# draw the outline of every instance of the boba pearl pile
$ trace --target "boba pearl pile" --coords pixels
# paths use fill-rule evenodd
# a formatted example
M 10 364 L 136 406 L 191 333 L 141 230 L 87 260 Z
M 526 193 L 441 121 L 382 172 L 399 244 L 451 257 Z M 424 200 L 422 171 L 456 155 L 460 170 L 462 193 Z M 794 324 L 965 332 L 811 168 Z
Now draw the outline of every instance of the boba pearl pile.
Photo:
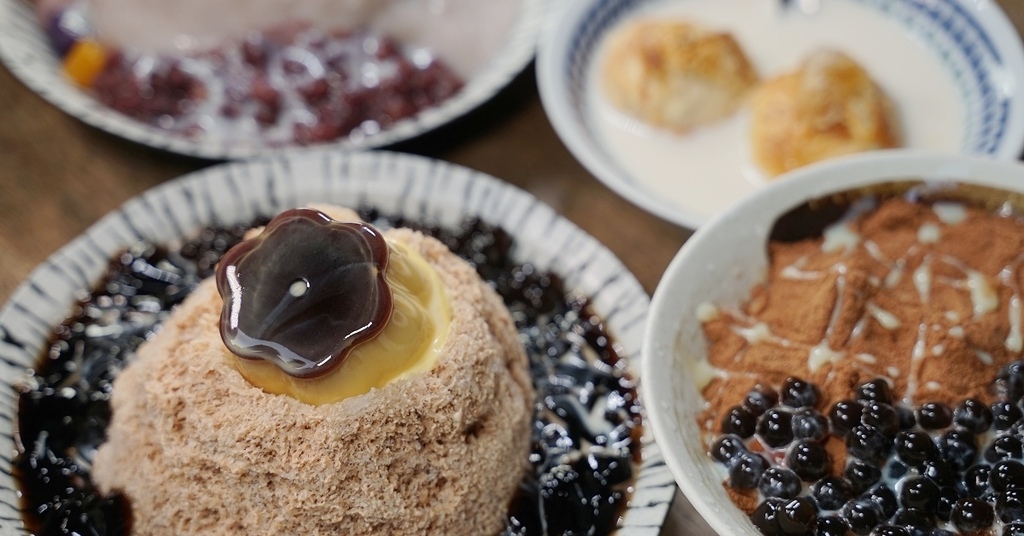
M 776 388 L 758 385 L 739 404 L 726 411 L 720 422 L 721 434 L 710 443 L 710 454 L 727 472 L 725 484 L 736 494 L 756 495 L 756 506 L 750 514 L 751 522 L 762 534 L 836 536 L 851 534 L 878 536 L 942 536 L 958 534 L 1024 536 L 1024 361 L 1015 361 L 1002 368 L 991 384 L 994 403 L 967 398 L 954 407 L 930 401 L 910 408 L 894 398 L 887 380 L 877 379 L 859 385 L 849 398 L 822 409 L 820 391 L 814 384 L 792 377 Z M 833 455 L 845 455 L 845 468 L 834 462 Z
M 641 417 L 635 387 L 605 325 L 586 298 L 569 291 L 559 277 L 515 260 L 519 242 L 504 230 L 472 218 L 451 229 L 384 215 L 364 207 L 360 217 L 379 228 L 413 227 L 440 240 L 477 269 L 482 278 L 491 284 L 509 307 L 530 360 L 532 381 L 537 392 L 532 429 L 532 448 L 527 460 L 508 460 L 510 470 L 530 467 L 509 507 L 505 534 L 607 534 L 614 530 L 631 497 L 640 453 Z M 77 305 L 78 313 L 61 324 L 40 359 L 31 380 L 20 386 L 15 467 L 24 524 L 31 534 L 117 535 L 131 533 L 131 505 L 123 495 L 103 496 L 92 483 L 90 460 L 103 440 L 110 417 L 109 400 L 113 379 L 163 320 L 205 277 L 211 276 L 222 255 L 242 239 L 246 229 L 267 223 L 263 219 L 247 225 L 205 229 L 198 237 L 173 248 L 141 243 L 113 258 L 100 285 Z

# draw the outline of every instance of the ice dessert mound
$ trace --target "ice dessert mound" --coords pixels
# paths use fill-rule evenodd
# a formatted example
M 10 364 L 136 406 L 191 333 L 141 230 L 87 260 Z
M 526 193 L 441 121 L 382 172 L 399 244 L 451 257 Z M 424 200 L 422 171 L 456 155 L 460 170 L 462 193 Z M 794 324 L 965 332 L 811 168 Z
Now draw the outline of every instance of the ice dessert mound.
M 210 226 L 164 245 L 141 241 L 111 255 L 107 270 L 55 328 L 32 368 L 19 382 L 14 464 L 23 522 L 28 533 L 133 534 L 134 508 L 124 492 L 102 493 L 92 472 L 97 449 L 108 442 L 113 384 L 153 339 L 184 347 L 185 342 L 156 336 L 164 326 L 180 335 L 188 320 L 170 318 L 200 286 L 205 294 L 188 307 L 213 317 L 218 293 L 210 283 L 225 263 L 236 268 L 222 271 L 227 295 L 245 300 L 274 289 L 269 299 L 253 302 L 260 314 L 228 317 L 216 354 L 230 343 L 236 372 L 269 396 L 305 401 L 284 403 L 293 412 L 315 417 L 331 405 L 352 406 L 355 399 L 379 398 L 410 377 L 439 369 L 439 351 L 452 341 L 450 293 L 430 266 L 435 262 L 390 239 L 385 260 L 370 229 L 405 229 L 394 233 L 432 236 L 469 264 L 501 298 L 515 322 L 518 338 L 527 355 L 534 394 L 528 435 L 529 449 L 505 460 L 496 482 L 503 482 L 505 472 L 522 473 L 511 503 L 501 509 L 507 534 L 607 534 L 619 526 L 636 481 L 641 449 L 642 416 L 634 381 L 613 336 L 587 298 L 569 290 L 559 276 L 519 259 L 519 239 L 500 228 L 471 217 L 450 227 L 388 215 L 364 205 L 357 214 L 371 226 L 348 226 L 339 238 L 346 251 L 365 251 L 361 262 L 338 261 L 336 247 L 313 248 L 336 252 L 322 259 L 300 260 L 289 254 L 273 262 L 257 262 L 257 272 L 246 267 L 268 250 L 235 246 L 268 224 L 263 216 L 244 224 Z M 363 307 L 346 309 L 353 314 L 291 315 L 289 304 L 300 303 L 321 279 L 309 279 L 307 268 L 325 264 L 353 269 L 348 292 L 361 293 Z M 383 345 L 354 341 L 381 326 L 377 321 L 389 308 L 378 292 L 382 265 L 392 293 L 391 318 L 373 339 L 410 351 L 376 353 Z M 256 285 L 256 294 L 229 291 L 271 267 L 287 285 Z M 300 336 L 321 320 L 339 324 L 326 331 L 350 334 L 331 338 Z M 355 221 L 351 214 L 317 207 L 340 221 Z M 420 329 L 390 329 L 399 317 Z M 271 431 L 269 418 L 257 415 L 257 429 Z M 368 319 L 367 330 L 353 330 L 352 319 Z M 28 334 L 12 332 L 5 340 L 13 345 Z M 290 334 L 298 334 L 298 344 L 277 345 Z M 475 409 L 463 415 L 484 415 L 497 410 Z M 296 434 L 326 433 L 318 428 L 296 430 Z M 404 450 L 434 448 L 418 442 Z M 207 332 L 202 339 L 215 346 L 216 338 Z M 129 444 L 137 447 L 145 441 L 128 437 Z M 190 398 L 181 409 L 198 407 Z M 397 410 L 404 418 L 412 411 L 404 407 Z M 373 367 L 360 366 L 368 354 Z M 413 477 L 410 485 L 422 483 L 424 477 Z M 310 350 L 325 359 L 308 359 Z M 244 466 L 244 456 L 231 468 Z M 402 449 L 389 443 L 388 452 Z
M 1024 222 L 1011 208 L 1006 195 L 996 198 L 995 208 L 964 201 L 955 195 L 918 186 L 899 196 L 864 197 L 838 211 L 832 206 L 831 224 L 818 234 L 810 210 L 781 218 L 767 247 L 770 262 L 766 279 L 739 308 L 704 303 L 698 310 L 708 345 L 707 361 L 699 365 L 699 382 L 708 405 L 700 417 L 712 458 L 722 465 L 726 491 L 763 534 L 1020 534 L 1024 527 L 1024 459 L 1022 301 Z
M 115 381 L 108 438 L 96 454 L 92 475 L 102 490 L 123 493 L 133 505 L 133 534 L 289 533 L 482 534 L 501 531 L 513 493 L 526 472 L 533 395 L 526 357 L 506 307 L 470 267 L 439 242 L 414 231 L 398 229 L 379 234 L 365 224 L 344 224 L 305 208 L 280 215 L 260 234 L 230 251 L 219 266 L 218 281 L 207 279 L 176 310 Z M 339 254 L 323 258 L 330 243 Z

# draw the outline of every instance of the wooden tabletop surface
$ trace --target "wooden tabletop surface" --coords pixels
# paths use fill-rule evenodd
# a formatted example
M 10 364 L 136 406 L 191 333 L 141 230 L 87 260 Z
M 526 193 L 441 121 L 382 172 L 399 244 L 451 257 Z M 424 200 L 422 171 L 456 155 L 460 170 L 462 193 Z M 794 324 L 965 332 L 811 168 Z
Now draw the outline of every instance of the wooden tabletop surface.
M 217 163 L 159 152 L 109 135 L 69 117 L 27 89 L 5 69 L 0 69 L 0 253 L 0 304 L 39 262 L 131 197 L 166 180 Z M 540 104 L 532 66 L 491 102 L 457 122 L 419 139 L 391 148 L 454 162 L 501 178 L 530 192 L 605 244 L 634 273 L 648 293 L 652 294 L 666 266 L 691 233 L 641 210 L 613 193 L 582 167 L 566 149 L 553 130 Z M 662 534 L 710 535 L 714 533 L 679 492 Z M 1024 33 L 1024 0 L 998 0 L 1018 31 Z

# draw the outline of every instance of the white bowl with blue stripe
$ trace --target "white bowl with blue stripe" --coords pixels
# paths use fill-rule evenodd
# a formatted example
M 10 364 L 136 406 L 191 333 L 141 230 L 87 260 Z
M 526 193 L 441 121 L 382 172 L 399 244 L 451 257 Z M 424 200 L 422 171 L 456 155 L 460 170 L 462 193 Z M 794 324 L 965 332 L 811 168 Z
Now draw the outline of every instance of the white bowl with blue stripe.
M 707 342 L 697 310 L 701 303 L 736 309 L 749 301 L 753 287 L 765 281 L 769 264 L 768 243 L 777 220 L 796 207 L 809 202 L 856 192 L 877 191 L 883 185 L 902 182 L 949 186 L 953 184 L 994 189 L 1019 198 L 1024 189 L 1024 164 L 987 158 L 905 150 L 891 150 L 844 157 L 827 162 L 816 163 L 789 173 L 785 180 L 774 183 L 739 202 L 697 230 L 670 263 L 653 296 L 644 342 L 642 368 L 648 412 L 659 446 L 682 491 L 713 529 L 724 535 L 760 535 L 746 515 L 732 503 L 724 488 L 725 470 L 708 455 L 708 447 L 699 418 L 706 405 L 697 383 L 700 375 L 708 373 Z
M 778 0 L 756 2 L 700 0 L 570 0 L 541 33 L 536 72 L 543 104 L 555 130 L 569 149 L 590 172 L 623 197 L 654 214 L 681 226 L 696 228 L 734 202 L 771 182 L 758 172 L 750 157 L 742 110 L 734 120 L 738 125 L 694 131 L 697 136 L 730 136 L 723 144 L 696 146 L 691 138 L 658 131 L 620 113 L 616 116 L 595 79 L 605 37 L 620 24 L 641 16 L 687 18 L 715 29 L 730 31 L 741 43 L 763 80 L 792 69 L 810 50 L 834 48 L 852 55 L 893 100 L 903 130 L 905 148 L 1006 159 L 1018 159 L 1024 147 L 1024 50 L 1017 32 L 994 0 L 797 0 L 786 3 Z M 952 107 L 925 104 L 943 93 Z M 928 60 L 919 65 L 907 58 Z M 811 6 L 807 13 L 800 6 Z

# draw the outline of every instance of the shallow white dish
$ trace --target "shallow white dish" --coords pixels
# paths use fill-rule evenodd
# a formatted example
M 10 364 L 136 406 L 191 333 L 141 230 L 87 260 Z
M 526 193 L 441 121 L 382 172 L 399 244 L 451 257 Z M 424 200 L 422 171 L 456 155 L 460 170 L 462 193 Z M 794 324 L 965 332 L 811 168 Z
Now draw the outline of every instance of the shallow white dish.
M 842 50 L 861 63 L 894 102 L 902 123 L 908 148 L 1016 159 L 1024 146 L 1024 52 L 1019 35 L 993 0 L 821 0 L 817 11 L 806 15 L 793 7 L 783 11 L 780 1 L 749 3 L 736 0 L 572 0 L 542 32 L 537 59 L 538 82 L 544 107 L 562 141 L 588 170 L 623 197 L 654 214 L 681 226 L 696 228 L 737 200 L 769 183 L 756 169 L 747 154 L 746 112 L 683 137 L 656 130 L 615 111 L 595 83 L 594 74 L 601 59 L 603 37 L 625 20 L 650 13 L 691 19 L 712 28 L 730 31 L 744 48 L 763 79 L 792 70 L 806 54 L 823 46 Z
M 739 508 L 734 507 L 724 490 L 722 469 L 708 456 L 697 417 L 704 403 L 694 379 L 694 366 L 706 356 L 706 344 L 696 310 L 701 302 L 737 307 L 748 299 L 751 289 L 766 276 L 768 235 L 778 217 L 806 201 L 871 184 L 903 180 L 971 183 L 1024 193 L 1024 165 L 982 158 L 900 150 L 893 150 L 842 158 L 793 171 L 786 179 L 762 189 L 718 215 L 698 230 L 670 263 L 654 295 L 644 341 L 642 370 L 649 417 L 665 459 L 682 490 L 709 524 L 721 534 L 760 534 Z
M 59 58 L 55 55 L 47 37 L 38 24 L 30 2 L 23 0 L 0 0 L 0 61 L 29 88 L 60 109 L 88 124 L 132 141 L 172 152 L 209 159 L 240 159 L 282 150 L 286 151 L 295 146 L 274 147 L 256 140 L 235 140 L 216 138 L 187 138 L 130 118 L 103 105 L 90 95 L 69 81 L 62 72 Z M 521 9 L 503 44 L 490 60 L 469 78 L 458 93 L 437 106 L 426 109 L 375 134 L 355 138 L 343 137 L 326 145 L 339 149 L 363 149 L 384 147 L 422 135 L 462 116 L 489 100 L 510 82 L 533 59 L 537 36 L 548 8 L 548 0 L 521 0 Z
M 14 393 L 12 385 L 37 360 L 54 327 L 67 316 L 78 292 L 90 290 L 103 273 L 112 254 L 141 239 L 163 244 L 212 224 L 244 223 L 310 202 L 377 208 L 382 214 L 452 226 L 471 216 L 504 228 L 517 240 L 516 256 L 564 278 L 567 290 L 591 297 L 593 306 L 604 320 L 636 375 L 649 300 L 642 287 L 614 255 L 594 239 L 529 194 L 489 176 L 459 166 L 420 157 L 384 152 L 340 153 L 336 151 L 311 151 L 301 154 L 220 165 L 165 183 L 132 199 L 99 221 L 36 268 L 0 311 L 0 383 L 9 395 Z M 649 431 L 645 431 L 642 464 L 620 534 L 637 536 L 655 533 L 663 523 L 676 488 Z M 5 455 L 0 458 L 0 502 L 9 513 L 0 515 L 0 534 L 22 534 L 16 483 L 11 474 L 11 460 Z M 16 421 L 17 397 L 0 398 L 0 437 L 13 449 L 12 423 Z

